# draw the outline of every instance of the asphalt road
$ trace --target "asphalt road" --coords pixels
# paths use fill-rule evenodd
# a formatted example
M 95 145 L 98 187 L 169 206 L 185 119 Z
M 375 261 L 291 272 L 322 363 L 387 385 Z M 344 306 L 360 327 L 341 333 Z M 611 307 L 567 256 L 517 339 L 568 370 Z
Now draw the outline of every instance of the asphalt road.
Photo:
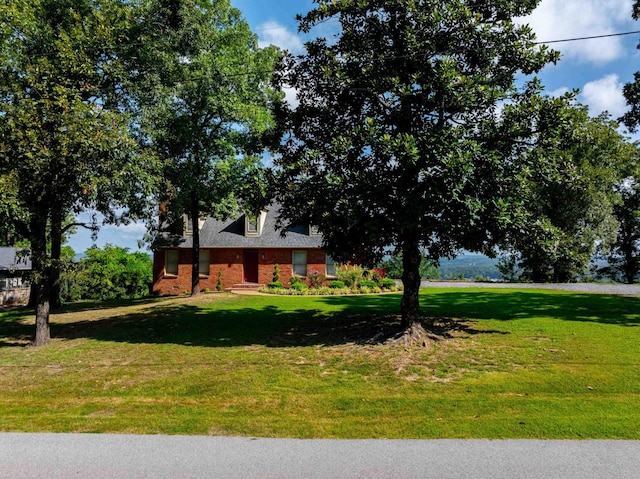
M 306 440 L 181 436 L 154 436 L 74 434 L 38 434 L 0 433 L 0 479 L 76 479 L 151 478 L 155 479 L 198 478 L 251 479 L 255 478 L 302 479 L 348 479 L 353 478 L 384 479 L 501 479 L 636 479 L 640 477 L 640 442 L 628 441 L 435 440 L 429 441 L 407 440 Z

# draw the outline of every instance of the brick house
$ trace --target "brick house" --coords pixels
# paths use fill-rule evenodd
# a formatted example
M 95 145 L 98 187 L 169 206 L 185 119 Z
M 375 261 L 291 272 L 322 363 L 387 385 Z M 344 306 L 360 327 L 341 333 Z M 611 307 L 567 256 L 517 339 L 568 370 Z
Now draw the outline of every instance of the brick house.
M 18 249 L 13 247 L 0 247 L 0 305 L 27 303 L 29 299 L 30 291 L 30 286 L 25 277 L 27 273 L 31 271 L 31 261 L 29 257 L 20 257 L 18 254 Z
M 274 264 L 279 264 L 281 282 L 286 286 L 294 274 L 304 279 L 313 269 L 329 278 L 335 276 L 337 265 L 321 248 L 322 238 L 318 231 L 309 225 L 289 228 L 284 236 L 276 228 L 277 206 L 272 206 L 256 216 L 246 214 L 226 221 L 220 221 L 210 217 L 197 221 L 200 232 L 200 288 L 215 291 L 220 271 L 222 286 L 226 290 L 236 287 L 254 287 L 267 284 L 273 280 Z M 159 295 L 180 294 L 191 289 L 191 272 L 192 222 L 185 218 L 182 235 L 173 236 L 167 245 L 154 250 L 154 277 L 152 292 Z

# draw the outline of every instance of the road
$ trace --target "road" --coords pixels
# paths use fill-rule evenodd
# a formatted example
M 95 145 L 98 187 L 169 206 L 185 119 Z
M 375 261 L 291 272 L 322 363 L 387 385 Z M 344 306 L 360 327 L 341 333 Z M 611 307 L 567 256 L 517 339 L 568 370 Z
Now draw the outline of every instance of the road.
M 429 440 L 308 440 L 181 436 L 147 436 L 96 434 L 40 434 L 0 433 L 0 479 L 114 479 L 180 479 L 221 478 L 228 479 L 345 479 L 356 478 L 379 479 L 502 479 L 636 479 L 640 477 L 640 442 L 634 441 Z

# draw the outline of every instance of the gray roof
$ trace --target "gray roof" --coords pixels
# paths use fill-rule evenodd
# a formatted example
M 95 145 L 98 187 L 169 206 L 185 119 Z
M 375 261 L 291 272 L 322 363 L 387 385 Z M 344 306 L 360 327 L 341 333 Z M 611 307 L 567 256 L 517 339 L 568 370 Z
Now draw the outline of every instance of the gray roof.
M 23 257 L 17 257 L 17 252 L 23 250 L 19 248 L 9 247 L 0 247 L 0 270 L 31 270 L 31 260 L 29 256 Z
M 318 235 L 310 235 L 308 226 L 298 226 L 287 229 L 283 237 L 280 230 L 276 229 L 276 221 L 279 210 L 279 206 L 271 206 L 268 210 L 260 236 L 245 236 L 245 215 L 224 221 L 217 220 L 208 216 L 200 232 L 200 246 L 218 248 L 232 247 L 249 248 L 318 248 L 322 246 L 322 237 Z M 192 236 L 174 237 L 170 242 L 173 246 L 186 247 L 192 247 Z

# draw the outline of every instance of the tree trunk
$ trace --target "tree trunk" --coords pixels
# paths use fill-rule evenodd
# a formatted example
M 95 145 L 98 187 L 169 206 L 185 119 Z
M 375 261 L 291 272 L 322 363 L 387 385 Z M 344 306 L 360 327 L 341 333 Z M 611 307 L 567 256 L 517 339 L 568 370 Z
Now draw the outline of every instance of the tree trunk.
M 46 239 L 47 215 L 39 211 L 32 213 L 31 224 L 31 255 L 33 272 L 35 277 L 33 288 L 35 288 L 36 328 L 33 346 L 41 346 L 47 344 L 50 340 L 50 331 L 49 318 L 50 306 L 49 302 L 50 292 L 50 282 L 49 267 L 46 248 Z
M 421 254 L 417 240 L 413 240 L 404 242 L 402 249 L 403 272 L 402 278 L 404 289 L 403 296 L 401 302 L 401 327 L 408 329 L 420 322 L 419 303 L 419 292 L 421 280 L 419 272 L 419 268 L 421 260 Z
M 61 273 L 60 264 L 62 241 L 62 216 L 59 210 L 53 209 L 51 217 L 51 254 L 52 264 L 50 276 L 50 306 L 52 310 L 59 309 L 62 305 L 60 295 L 60 281 Z
M 190 208 L 190 212 L 192 224 L 192 238 L 193 242 L 192 249 L 192 273 L 191 296 L 193 297 L 199 295 L 200 291 L 199 266 L 199 245 L 200 241 L 199 228 L 199 201 L 197 192 L 193 191 L 191 194 Z

